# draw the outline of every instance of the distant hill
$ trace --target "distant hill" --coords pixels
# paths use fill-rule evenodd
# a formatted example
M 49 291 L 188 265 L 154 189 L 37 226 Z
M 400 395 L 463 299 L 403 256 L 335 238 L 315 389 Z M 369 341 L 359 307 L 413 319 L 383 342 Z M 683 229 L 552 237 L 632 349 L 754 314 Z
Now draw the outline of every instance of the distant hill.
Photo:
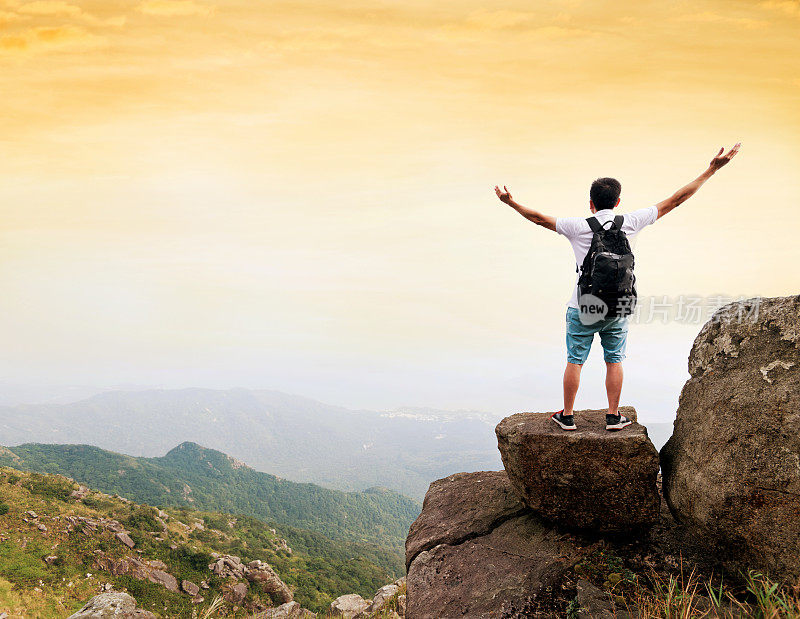
M 459 471 L 498 470 L 502 467 L 494 434 L 495 419 L 476 412 L 448 412 L 429 409 L 410 409 L 385 413 L 347 409 L 276 391 L 187 389 L 178 390 L 112 391 L 67 404 L 0 406 L 0 444 L 14 445 L 26 442 L 88 444 L 138 456 L 159 456 L 181 442 L 192 441 L 224 452 L 260 470 L 296 481 L 311 482 L 342 490 L 358 490 L 381 485 L 421 501 L 431 481 Z
M 231 579 L 208 568 L 221 555 L 236 555 L 244 564 L 257 559 L 271 566 L 302 606 L 318 612 L 325 612 L 334 598 L 352 592 L 371 597 L 376 589 L 404 573 L 403 562 L 391 559 L 386 552 L 371 545 L 333 540 L 313 532 L 245 516 L 168 507 L 164 512 L 120 498 L 85 489 L 75 496 L 78 486 L 64 477 L 31 473 L 0 467 L 0 608 L 17 617 L 65 617 L 81 607 L 85 601 L 109 585 L 118 590 L 127 589 L 142 607 L 164 617 L 204 616 L 215 597 L 230 594 Z M 212 616 L 243 616 L 233 608 L 238 604 L 251 612 L 283 602 L 254 580 L 250 581 L 244 602 L 226 602 Z M 198 586 L 202 602 L 180 584 L 185 579 Z M 0 455 L 14 459 L 1 448 Z
M 128 456 L 87 445 L 28 444 L 0 449 L 0 465 L 45 473 L 58 473 L 107 493 L 114 493 L 150 505 L 183 507 L 243 514 L 314 531 L 336 540 L 374 544 L 387 549 L 396 557 L 400 556 L 409 527 L 420 511 L 420 505 L 396 492 L 377 488 L 347 493 L 307 483 L 296 483 L 257 471 L 225 454 L 190 442 L 184 442 L 162 457 L 150 458 Z

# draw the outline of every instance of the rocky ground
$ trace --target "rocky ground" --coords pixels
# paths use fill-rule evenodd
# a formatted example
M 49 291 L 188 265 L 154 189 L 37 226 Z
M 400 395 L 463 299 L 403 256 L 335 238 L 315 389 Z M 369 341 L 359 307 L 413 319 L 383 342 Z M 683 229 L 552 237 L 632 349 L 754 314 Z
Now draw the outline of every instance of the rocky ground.
M 306 563 L 275 530 L 258 521 L 230 515 L 172 509 L 162 510 L 85 488 L 65 477 L 0 468 L 0 617 L 80 618 L 105 616 L 156 617 L 258 617 L 262 619 L 299 619 L 317 615 L 295 599 L 295 587 L 285 582 L 266 558 L 274 558 L 293 581 L 322 576 L 308 572 Z M 316 603 L 319 615 L 347 616 L 354 607 L 360 617 L 404 615 L 405 584 L 403 580 L 385 585 L 367 601 L 356 594 Z M 337 565 L 316 565 L 319 573 Z
M 689 358 L 690 377 L 681 396 L 674 433 L 659 456 L 642 426 L 635 423 L 617 432 L 605 432 L 602 411 L 576 411 L 577 431 L 563 432 L 543 413 L 519 413 L 506 418 L 495 428 L 505 471 L 461 473 L 433 482 L 406 541 L 407 615 L 410 619 L 469 617 L 481 618 L 560 617 L 800 617 L 800 346 L 800 296 L 742 301 L 722 308 L 699 333 Z M 623 411 L 635 421 L 635 410 Z

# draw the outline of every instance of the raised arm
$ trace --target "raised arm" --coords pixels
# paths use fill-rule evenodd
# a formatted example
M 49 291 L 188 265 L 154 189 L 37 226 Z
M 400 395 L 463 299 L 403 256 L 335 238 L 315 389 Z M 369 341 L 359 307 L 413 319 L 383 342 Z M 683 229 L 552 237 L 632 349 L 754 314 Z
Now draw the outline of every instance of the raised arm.
M 556 231 L 556 222 L 555 217 L 545 215 L 537 211 L 521 205 L 515 202 L 511 196 L 507 188 L 504 186 L 502 191 L 498 186 L 495 186 L 495 190 L 498 197 L 501 201 L 510 206 L 526 218 L 531 221 L 550 230 Z
M 662 201 L 657 204 L 658 214 L 657 218 L 660 218 L 668 213 L 681 204 L 694 194 L 715 172 L 728 163 L 739 150 L 741 143 L 737 143 L 727 154 L 723 155 L 724 148 L 722 147 L 716 157 L 712 159 L 707 170 L 694 180 L 680 189 L 667 199 Z

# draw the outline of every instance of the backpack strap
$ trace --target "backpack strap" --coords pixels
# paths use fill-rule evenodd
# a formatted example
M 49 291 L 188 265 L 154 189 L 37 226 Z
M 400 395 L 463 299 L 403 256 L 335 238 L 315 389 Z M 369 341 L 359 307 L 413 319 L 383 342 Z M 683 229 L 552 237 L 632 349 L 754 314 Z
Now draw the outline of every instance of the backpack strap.
M 603 229 L 603 227 L 597 218 L 593 216 L 586 219 L 586 220 L 590 227 L 593 233 L 597 233 Z
M 620 215 L 618 215 L 614 217 L 614 224 L 616 228 L 621 230 L 624 220 L 624 216 Z

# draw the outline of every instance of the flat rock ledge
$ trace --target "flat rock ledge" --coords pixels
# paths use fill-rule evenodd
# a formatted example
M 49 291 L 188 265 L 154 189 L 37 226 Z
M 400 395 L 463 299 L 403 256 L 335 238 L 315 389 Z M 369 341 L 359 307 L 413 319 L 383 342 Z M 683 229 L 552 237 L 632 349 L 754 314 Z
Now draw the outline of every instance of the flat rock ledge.
M 526 600 L 549 587 L 557 586 L 560 577 L 584 556 L 585 550 L 575 543 L 573 537 L 548 525 L 528 509 L 517 495 L 504 471 L 458 473 L 432 483 L 424 501 L 422 512 L 410 529 L 406 544 L 408 568 L 406 618 L 411 619 L 487 618 L 500 616 L 504 608 L 524 605 Z
M 636 422 L 636 411 L 631 407 L 621 407 L 620 412 L 635 422 L 620 431 L 605 431 L 605 409 L 575 411 L 576 431 L 563 431 L 551 420 L 549 413 L 523 412 L 506 417 L 496 427 L 499 451 L 511 484 L 531 509 L 546 519 L 573 528 L 605 533 L 630 531 L 650 527 L 658 521 L 660 506 L 660 499 L 656 483 L 659 466 L 658 453 L 648 436 L 646 428 Z

